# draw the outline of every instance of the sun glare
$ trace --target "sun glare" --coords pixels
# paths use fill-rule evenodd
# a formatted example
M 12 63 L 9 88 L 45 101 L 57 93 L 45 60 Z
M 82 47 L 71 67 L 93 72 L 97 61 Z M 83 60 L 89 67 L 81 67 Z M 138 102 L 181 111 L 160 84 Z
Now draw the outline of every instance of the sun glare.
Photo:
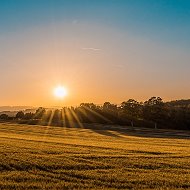
M 54 96 L 58 98 L 64 98 L 67 94 L 67 89 L 65 87 L 61 86 L 57 86 L 54 90 Z

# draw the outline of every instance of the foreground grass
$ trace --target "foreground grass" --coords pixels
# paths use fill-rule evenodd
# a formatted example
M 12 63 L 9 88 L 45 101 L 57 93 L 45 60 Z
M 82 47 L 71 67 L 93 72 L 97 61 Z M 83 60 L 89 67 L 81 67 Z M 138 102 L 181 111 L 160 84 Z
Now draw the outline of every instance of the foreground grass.
M 93 131 L 89 129 L 64 128 L 52 127 L 33 126 L 13 124 L 0 124 L 0 189 L 94 189 L 190 189 L 190 140 L 173 138 L 138 137 L 124 132 L 120 133 L 115 131 L 103 130 L 99 130 Z

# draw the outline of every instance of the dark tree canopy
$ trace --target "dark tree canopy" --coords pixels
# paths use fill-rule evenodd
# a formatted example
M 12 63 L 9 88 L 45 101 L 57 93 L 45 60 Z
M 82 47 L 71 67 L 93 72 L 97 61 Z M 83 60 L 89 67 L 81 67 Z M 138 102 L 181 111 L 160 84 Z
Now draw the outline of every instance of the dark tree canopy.
M 25 115 L 23 111 L 19 111 L 16 115 L 16 118 L 18 119 L 22 119 L 26 116 Z
M 8 119 L 8 115 L 6 114 L 1 114 L 0 117 L 1 120 L 7 120 Z
M 142 127 L 152 127 L 178 129 L 190 129 L 190 101 L 183 101 L 163 102 L 162 98 L 158 97 L 152 97 L 143 103 L 141 103 L 133 99 L 130 99 L 126 101 L 123 101 L 120 105 L 116 105 L 109 102 L 105 102 L 102 106 L 91 103 L 82 103 L 77 107 L 65 107 L 61 109 L 57 109 L 53 110 L 47 109 L 41 107 L 37 109 L 35 113 L 29 113 L 17 112 L 16 118 L 27 120 L 33 124 L 53 125 L 60 126 L 68 125 L 72 125 L 72 123 L 92 123 L 124 125 Z M 0 119 L 8 119 L 8 116 L 4 115 L 0 115 Z

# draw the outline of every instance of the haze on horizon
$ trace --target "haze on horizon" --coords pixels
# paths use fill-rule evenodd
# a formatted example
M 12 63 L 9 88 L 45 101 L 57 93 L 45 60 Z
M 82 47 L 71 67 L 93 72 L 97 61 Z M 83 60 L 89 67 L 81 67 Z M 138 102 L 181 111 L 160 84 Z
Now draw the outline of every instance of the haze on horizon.
M 0 1 L 0 106 L 9 105 L 43 106 L 66 105 L 76 105 L 82 102 L 88 102 L 101 103 L 108 101 L 115 103 L 120 103 L 125 100 L 132 98 L 143 101 L 152 96 L 161 96 L 164 100 L 185 99 L 190 98 L 190 90 L 189 85 L 190 77 L 189 73 L 190 69 L 190 26 L 189 22 L 190 18 L 190 1 L 186 0 L 167 0 L 163 1 L 159 0 L 150 1 L 144 0 L 65 0 L 34 0 L 30 1 L 20 0 L 8 0 L 4 1 Z M 68 91 L 68 95 L 63 100 L 57 99 L 52 95 L 53 89 L 60 84 L 64 86 Z

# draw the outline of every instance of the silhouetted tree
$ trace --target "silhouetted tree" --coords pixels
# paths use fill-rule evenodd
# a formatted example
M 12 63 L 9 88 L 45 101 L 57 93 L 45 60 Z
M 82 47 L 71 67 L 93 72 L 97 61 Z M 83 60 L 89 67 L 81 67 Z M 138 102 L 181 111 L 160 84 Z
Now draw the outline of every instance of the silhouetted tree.
M 24 119 L 29 120 L 33 118 L 34 117 L 34 113 L 28 112 L 30 113 L 25 113 L 24 118 Z
M 144 118 L 148 120 L 153 121 L 155 125 L 155 128 L 157 128 L 157 123 L 163 120 L 164 116 L 164 104 L 161 98 L 159 97 L 151 97 L 149 100 L 144 102 L 143 113 Z
M 54 124 L 61 125 L 63 123 L 61 111 L 57 109 L 53 111 L 52 116 L 52 123 Z
M 75 123 L 90 123 L 111 124 L 134 125 L 136 126 L 153 127 L 153 122 L 156 129 L 158 124 L 160 128 L 185 129 L 190 129 L 190 100 L 180 100 L 168 102 L 164 103 L 160 97 L 152 97 L 143 103 L 140 103 L 134 99 L 130 99 L 127 101 L 122 102 L 120 106 L 118 106 L 109 102 L 105 102 L 102 106 L 91 103 L 81 103 L 79 107 L 65 107 L 60 110 L 47 110 L 41 107 L 37 109 L 35 113 L 27 113 L 25 114 L 21 111 L 17 113 L 15 118 L 24 119 L 20 122 L 25 122 L 30 124 L 53 125 L 58 126 L 71 125 L 75 125 Z M 6 114 L 1 114 L 0 117 L 1 120 L 8 120 L 13 119 Z
M 116 123 L 118 122 L 118 109 L 117 105 L 113 104 L 112 104 L 109 102 L 105 102 L 102 107 L 102 113 L 104 116 L 105 117 L 111 121 L 111 122 Z
M 6 114 L 1 114 L 0 117 L 1 120 L 8 120 L 9 116 Z
M 125 115 L 125 117 L 127 117 L 130 121 L 131 119 L 131 125 L 133 128 L 134 124 L 134 120 L 140 119 L 139 118 L 141 114 L 142 106 L 138 101 L 137 101 L 133 99 L 129 99 L 128 101 L 124 102 L 121 103 L 121 107 L 123 115 Z
M 34 115 L 34 119 L 42 119 L 42 118 L 46 111 L 43 107 L 39 107 L 36 111 L 36 113 Z
M 19 111 L 16 115 L 16 118 L 18 119 L 22 119 L 26 116 L 25 115 L 23 111 Z
M 53 111 L 51 110 L 47 110 L 43 115 L 42 120 L 44 123 L 45 124 L 50 125 L 51 123 L 51 122 L 53 115 Z

